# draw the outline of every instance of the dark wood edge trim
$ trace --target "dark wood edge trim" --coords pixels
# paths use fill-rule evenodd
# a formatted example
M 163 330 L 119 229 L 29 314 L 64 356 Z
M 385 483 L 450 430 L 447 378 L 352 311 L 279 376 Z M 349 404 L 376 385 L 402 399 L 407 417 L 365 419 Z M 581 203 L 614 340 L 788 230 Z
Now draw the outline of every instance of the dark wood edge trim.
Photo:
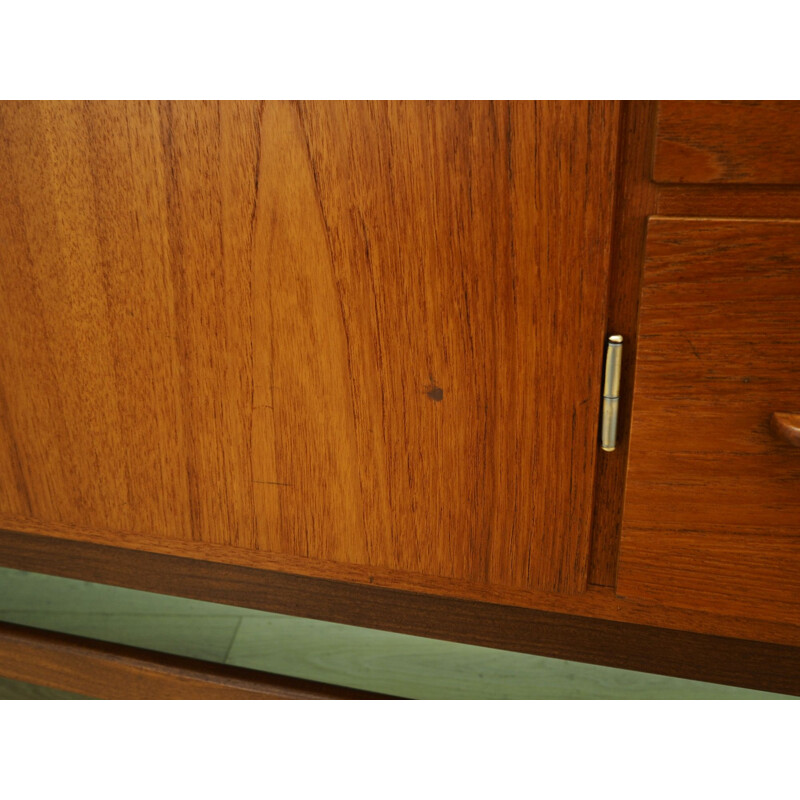
M 598 451 L 595 476 L 592 521 L 592 536 L 589 581 L 591 585 L 613 587 L 616 583 L 616 574 L 619 552 L 636 358 L 639 301 L 643 274 L 647 220 L 656 210 L 657 190 L 650 178 L 655 138 L 656 104 L 650 101 L 623 101 L 621 108 L 619 143 L 607 310 L 606 334 L 622 334 L 624 339 L 618 437 L 616 450 L 610 453 Z
M 250 699 L 254 700 L 301 699 L 393 699 L 386 696 L 162 653 L 0 622 L 0 676 L 103 699 Z
M 0 530 L 0 566 L 273 612 L 538 655 L 800 696 L 800 648 L 586 617 L 472 601 L 287 574 L 36 535 Z

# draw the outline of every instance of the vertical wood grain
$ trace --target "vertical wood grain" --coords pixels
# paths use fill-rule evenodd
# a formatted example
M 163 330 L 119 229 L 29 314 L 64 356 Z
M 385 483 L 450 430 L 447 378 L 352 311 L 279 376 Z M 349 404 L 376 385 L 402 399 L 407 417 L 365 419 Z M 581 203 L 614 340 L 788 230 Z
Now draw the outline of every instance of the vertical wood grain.
M 160 536 L 252 544 L 249 405 L 251 400 L 249 276 L 247 225 L 253 213 L 255 130 L 247 108 L 236 105 L 105 103 L 2 104 L 3 158 L 7 168 L 2 299 L 9 332 L 3 350 L 3 386 L 21 479 L 32 517 L 117 530 L 156 531 Z
M 263 128 L 260 189 L 271 200 L 273 217 L 260 216 L 257 249 L 273 267 L 258 277 L 257 303 L 268 304 L 273 326 L 255 337 L 256 360 L 274 387 L 266 396 L 278 446 L 274 472 L 264 492 L 280 510 L 278 531 L 266 531 L 264 548 L 499 584 L 574 591 L 585 585 L 597 383 L 613 183 L 615 106 L 545 104 L 269 104 Z M 339 536 L 330 530 L 332 512 L 348 526 Z
M 109 532 L 132 532 L 271 552 L 361 568 L 364 582 L 373 568 L 509 587 L 576 593 L 586 586 L 619 108 L 617 103 L 60 103 L 2 104 L 0 165 L 9 177 L 0 190 L 3 248 L 1 299 L 9 333 L 0 344 L 2 512 Z
M 326 232 L 300 119 L 292 103 L 267 103 L 263 109 L 259 187 L 259 211 L 254 220 L 254 379 L 259 399 L 255 413 L 261 440 L 253 445 L 253 454 L 260 466 L 254 489 L 258 504 L 258 546 L 266 550 L 349 563 L 368 563 L 356 437 L 356 423 L 348 384 L 349 368 L 341 306 L 343 301 L 337 289 Z
M 255 109 L 248 103 L 172 103 L 161 109 L 160 119 L 166 175 L 166 228 L 169 244 L 168 277 L 174 297 L 174 311 L 180 323 L 175 335 L 181 372 L 179 380 L 192 538 L 251 547 L 254 540 L 251 449 L 253 391 L 251 326 L 252 322 L 251 273 L 252 221 L 255 205 L 258 134 Z

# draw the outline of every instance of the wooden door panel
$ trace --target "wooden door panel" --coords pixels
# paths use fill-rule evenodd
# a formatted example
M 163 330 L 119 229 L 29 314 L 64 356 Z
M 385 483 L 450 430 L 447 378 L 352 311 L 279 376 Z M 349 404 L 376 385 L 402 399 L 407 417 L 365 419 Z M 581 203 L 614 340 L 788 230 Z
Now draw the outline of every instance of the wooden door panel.
M 785 220 L 714 220 L 652 218 L 648 233 L 618 587 L 619 595 L 663 601 L 667 604 L 762 619 L 800 622 L 800 451 L 774 438 L 769 427 L 772 411 L 800 411 L 800 222 Z
M 113 531 L 154 532 L 161 536 L 252 546 L 252 489 L 250 475 L 249 408 L 251 404 L 250 351 L 249 243 L 241 238 L 252 217 L 256 145 L 253 110 L 240 105 L 204 106 L 101 103 L 2 104 L 2 155 L 3 180 L 1 301 L 7 332 L 2 345 L 2 385 L 8 412 L 3 419 L 12 449 L 17 491 L 4 507 L 39 519 Z
M 301 572 L 304 559 L 342 565 L 343 575 L 365 581 L 375 568 L 489 585 L 578 592 L 586 581 L 614 177 L 617 107 L 615 103 L 36 103 L 0 105 L 2 265 L 0 301 L 8 333 L 0 345 L 1 512 L 106 532 L 111 543 L 121 532 L 288 555 Z

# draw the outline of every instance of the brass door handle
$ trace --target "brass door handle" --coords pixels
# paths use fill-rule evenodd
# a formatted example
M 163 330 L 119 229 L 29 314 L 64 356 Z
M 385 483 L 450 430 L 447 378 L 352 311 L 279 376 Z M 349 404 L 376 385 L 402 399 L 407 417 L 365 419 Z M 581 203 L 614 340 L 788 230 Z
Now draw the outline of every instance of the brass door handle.
M 770 429 L 775 437 L 787 443 L 796 447 L 800 447 L 800 413 L 774 412 L 770 418 Z

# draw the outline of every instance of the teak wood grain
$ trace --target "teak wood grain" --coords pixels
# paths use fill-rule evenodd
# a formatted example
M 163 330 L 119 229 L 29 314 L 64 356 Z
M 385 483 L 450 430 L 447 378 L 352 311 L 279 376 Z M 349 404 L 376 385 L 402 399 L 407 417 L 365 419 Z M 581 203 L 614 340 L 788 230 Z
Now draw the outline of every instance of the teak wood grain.
M 500 587 L 579 593 L 586 586 L 615 167 L 618 103 L 0 103 L 0 304 L 5 333 L 0 343 L 0 512 L 102 533 L 108 543 L 145 534 L 165 543 L 204 545 L 211 561 L 225 548 L 285 556 L 300 573 L 312 561 L 328 563 L 333 574 L 368 583 L 375 568 Z
M 639 348 L 618 583 L 618 594 L 701 610 L 744 615 L 757 619 L 800 622 L 800 452 L 770 435 L 771 413 L 800 406 L 800 220 L 653 219 L 649 222 L 639 336 Z
M 653 175 L 656 182 L 673 183 L 770 184 L 800 184 L 800 101 L 661 101 L 659 105 L 658 124 Z
M 0 621 L 0 675 L 10 678 L 86 695 L 99 699 L 130 700 L 134 699 L 309 700 L 339 699 L 356 700 L 395 699 L 387 696 L 242 668 L 208 662 L 70 635 L 50 632 Z
M 652 184 L 658 195 L 657 214 L 665 216 L 685 217 L 689 216 L 700 217 L 781 218 L 800 218 L 800 186 L 752 186 L 741 184 L 686 184 L 658 185 Z

